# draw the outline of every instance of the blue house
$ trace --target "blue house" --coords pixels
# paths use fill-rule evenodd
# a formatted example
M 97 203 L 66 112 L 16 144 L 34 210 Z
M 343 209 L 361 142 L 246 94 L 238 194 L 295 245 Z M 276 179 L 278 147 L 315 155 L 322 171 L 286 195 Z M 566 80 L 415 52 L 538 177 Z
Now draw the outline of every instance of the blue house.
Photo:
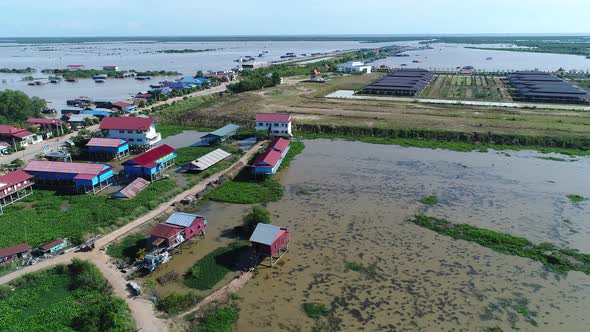
M 129 142 L 123 139 L 99 138 L 92 138 L 86 145 L 88 149 L 89 154 L 93 157 L 97 159 L 104 160 L 116 160 L 121 159 L 129 155 Z
M 163 170 L 164 170 L 172 166 L 177 155 L 174 148 L 173 148 L 168 145 L 164 144 L 160 146 L 147 151 L 138 156 L 123 163 L 124 171 L 129 177 L 134 178 L 141 177 L 147 180 L 152 181 L 160 177 Z
M 85 110 L 80 113 L 83 114 L 95 116 L 101 119 L 105 117 L 111 117 L 112 115 L 112 111 L 110 110 L 97 108 L 95 109 L 89 110 Z
M 66 241 L 62 239 L 58 239 L 51 242 L 41 246 L 39 248 L 40 251 L 45 254 L 52 254 L 58 252 L 63 249 L 67 248 L 67 241 Z
M 186 84 L 199 86 L 205 83 L 209 82 L 209 80 L 205 78 L 186 77 L 183 77 L 179 82 Z
M 36 185 L 57 188 L 73 189 L 77 192 L 90 193 L 94 194 L 101 191 L 110 186 L 115 172 L 111 166 L 104 164 L 76 163 L 68 162 L 32 160 L 22 169 L 27 173 L 33 176 Z

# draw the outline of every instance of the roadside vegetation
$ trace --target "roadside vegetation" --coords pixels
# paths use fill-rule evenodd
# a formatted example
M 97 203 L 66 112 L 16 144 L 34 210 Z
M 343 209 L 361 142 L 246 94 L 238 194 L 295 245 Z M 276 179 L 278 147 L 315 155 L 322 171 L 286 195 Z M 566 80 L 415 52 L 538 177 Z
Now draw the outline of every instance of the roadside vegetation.
M 504 254 L 508 254 L 532 259 L 541 263 L 549 270 L 559 272 L 576 271 L 580 271 L 590 275 L 590 255 L 581 253 L 573 249 L 565 249 L 559 248 L 549 243 L 543 243 L 536 245 L 524 238 L 480 228 L 465 224 L 453 224 L 443 219 L 422 215 L 418 215 L 409 221 L 417 225 L 456 239 L 477 243 L 483 246 Z
M 166 313 L 171 315 L 175 315 L 187 310 L 200 302 L 202 298 L 193 292 L 189 292 L 184 294 L 173 293 L 163 298 L 158 300 L 156 307 L 158 310 Z
M 3 287 L 0 298 L 0 331 L 69 331 L 73 330 L 93 332 L 112 331 L 134 331 L 135 327 L 128 308 L 123 299 L 113 296 L 111 287 L 94 265 L 89 262 L 75 259 L 69 266 L 58 266 L 52 269 L 26 275 L 12 282 L 13 289 Z
M 147 245 L 147 239 L 145 235 L 141 234 L 132 234 L 108 246 L 107 253 L 110 256 L 121 260 L 128 264 L 135 262 L 141 249 L 145 249 Z
M 229 273 L 236 270 L 235 266 L 243 251 L 247 249 L 247 243 L 237 242 L 225 247 L 219 248 L 209 253 L 192 266 L 186 273 L 184 277 L 184 282 L 186 286 L 199 290 L 208 290 L 214 287 Z

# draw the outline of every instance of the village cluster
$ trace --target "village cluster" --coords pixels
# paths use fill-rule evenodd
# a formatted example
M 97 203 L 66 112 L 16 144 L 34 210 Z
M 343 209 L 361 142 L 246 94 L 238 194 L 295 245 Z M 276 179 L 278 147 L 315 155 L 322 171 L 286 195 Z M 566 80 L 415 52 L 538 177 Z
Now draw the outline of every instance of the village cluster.
M 104 117 L 98 126 L 99 134 L 89 140 L 85 148 L 92 161 L 73 161 L 69 153 L 50 160 L 31 160 L 19 169 L 0 176 L 0 213 L 4 213 L 4 208 L 32 195 L 35 187 L 52 190 L 69 192 L 73 194 L 97 194 L 111 187 L 107 194 L 113 199 L 131 200 L 153 182 L 167 176 L 164 171 L 174 167 L 177 154 L 174 148 L 162 142 L 161 134 L 157 130 L 157 120 L 147 117 L 124 116 L 120 117 Z M 207 218 L 199 215 L 175 212 L 165 222 L 157 225 L 152 229 L 148 243 L 148 251 L 140 267 L 150 271 L 168 260 L 173 249 L 190 239 L 197 239 L 205 234 L 208 222 Z M 275 174 L 289 151 L 291 134 L 291 118 L 290 114 L 258 113 L 253 127 L 266 133 L 271 140 L 249 166 L 253 179 L 259 176 L 271 176 Z M 22 265 L 33 264 L 40 260 L 70 249 L 93 250 L 91 242 L 75 248 L 67 239 L 57 239 L 35 249 L 25 243 L 0 249 L 0 264 L 19 257 Z M 284 227 L 259 224 L 250 238 L 258 261 L 270 256 L 271 264 L 288 249 L 288 232 Z M 202 172 L 232 155 L 228 152 L 218 148 L 201 157 L 177 168 L 175 172 Z M 229 124 L 203 136 L 195 144 L 201 146 L 214 146 L 233 140 L 240 129 L 239 125 Z M 107 163 L 117 161 L 116 167 Z

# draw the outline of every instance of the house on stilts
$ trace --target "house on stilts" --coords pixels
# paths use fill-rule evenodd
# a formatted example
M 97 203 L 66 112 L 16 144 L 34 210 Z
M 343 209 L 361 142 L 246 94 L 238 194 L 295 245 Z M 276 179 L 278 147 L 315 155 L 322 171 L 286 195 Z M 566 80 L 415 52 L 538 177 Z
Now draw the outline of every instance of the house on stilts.
M 171 249 L 176 247 L 188 240 L 192 238 L 204 235 L 207 227 L 207 220 L 205 217 L 198 215 L 179 212 L 175 212 L 169 217 L 165 223 L 156 225 L 151 231 L 149 243 L 152 250 L 161 249 Z
M 95 194 L 105 189 L 111 185 L 114 174 L 113 168 L 106 164 L 74 163 L 68 162 L 46 161 L 32 160 L 22 169 L 27 173 L 34 177 L 35 185 L 45 187 L 70 190 L 83 193 L 91 193 Z
M 252 246 L 256 264 L 260 263 L 266 259 L 267 257 L 270 258 L 270 268 L 288 251 L 289 237 L 289 233 L 287 229 L 269 224 L 259 223 L 255 229 L 249 240 Z
M 274 175 L 278 170 L 281 164 L 288 152 L 290 148 L 290 140 L 283 138 L 276 138 L 268 145 L 264 152 L 259 155 L 254 161 L 251 166 L 254 175 Z
M 145 152 L 132 159 L 126 161 L 122 164 L 124 167 L 124 172 L 128 177 L 133 178 L 141 177 L 149 181 L 154 181 L 161 177 L 164 170 L 174 165 L 174 160 L 177 155 L 174 148 L 166 144 L 161 145 Z
M 3 208 L 32 194 L 34 189 L 32 187 L 34 183 L 32 180 L 33 176 L 21 170 L 16 170 L 0 177 L 0 215 L 3 214 Z
M 123 139 L 99 138 L 91 138 L 87 145 L 89 156 L 95 160 L 103 160 L 107 161 L 114 160 L 119 160 L 129 156 L 129 142 Z

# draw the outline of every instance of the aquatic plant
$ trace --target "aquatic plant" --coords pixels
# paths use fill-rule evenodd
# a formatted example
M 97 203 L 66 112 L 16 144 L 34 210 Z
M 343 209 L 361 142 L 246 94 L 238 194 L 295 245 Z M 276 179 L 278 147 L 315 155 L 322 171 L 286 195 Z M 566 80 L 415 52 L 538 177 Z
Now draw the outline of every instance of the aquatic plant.
M 541 263 L 549 270 L 559 272 L 576 271 L 580 271 L 590 275 L 590 255 L 581 253 L 574 249 L 567 249 L 559 248 L 549 243 L 543 243 L 536 245 L 525 238 L 497 232 L 465 224 L 453 224 L 446 220 L 423 215 L 417 215 L 409 221 L 421 227 L 429 229 L 443 235 L 449 236 L 453 238 L 477 243 L 483 246 L 504 254 L 508 254 L 532 259 Z
M 438 204 L 438 199 L 436 196 L 432 195 L 424 197 L 419 201 L 422 203 L 431 206 Z
M 579 203 L 584 201 L 588 199 L 587 198 L 583 196 L 576 194 L 568 194 L 566 197 L 573 203 Z
M 330 311 L 326 305 L 325 304 L 317 303 L 303 303 L 302 307 L 307 316 L 313 319 L 317 319 L 323 316 L 327 316 L 328 315 Z
M 237 242 L 229 245 L 229 246 L 218 248 L 202 258 L 197 262 L 185 273 L 184 282 L 187 287 L 193 288 L 199 290 L 207 290 L 212 288 L 216 285 L 230 272 L 235 270 L 234 262 L 240 257 L 240 252 L 246 248 L 247 244 L 243 242 Z

